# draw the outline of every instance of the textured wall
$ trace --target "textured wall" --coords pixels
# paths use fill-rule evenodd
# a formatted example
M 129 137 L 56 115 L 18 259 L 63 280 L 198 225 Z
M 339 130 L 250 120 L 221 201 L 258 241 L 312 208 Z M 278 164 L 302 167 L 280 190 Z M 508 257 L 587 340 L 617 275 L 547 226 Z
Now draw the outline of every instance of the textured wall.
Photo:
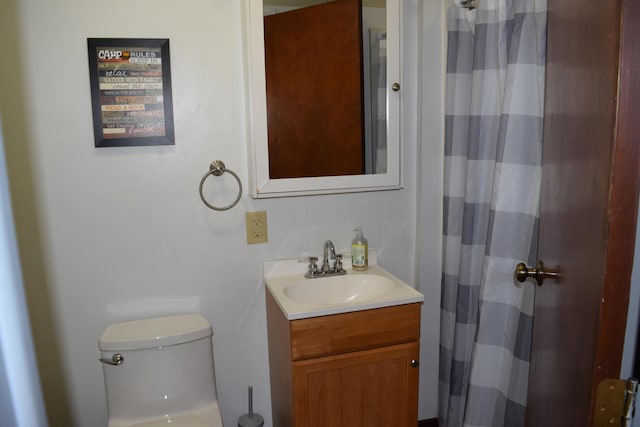
M 3 43 L 12 45 L 14 56 L 1 78 L 3 123 L 19 242 L 38 357 L 51 425 L 103 426 L 107 417 L 101 366 L 98 361 L 97 340 L 105 326 L 111 322 L 151 315 L 198 310 L 214 324 L 214 347 L 218 392 L 226 425 L 235 425 L 237 418 L 246 411 L 246 387 L 254 385 L 254 408 L 270 423 L 268 363 L 261 261 L 319 251 L 325 239 L 332 239 L 339 250 L 348 249 L 354 226 L 363 226 L 371 247 L 378 250 L 380 264 L 409 283 L 417 283 L 416 241 L 418 201 L 431 207 L 420 215 L 421 234 L 427 231 L 426 265 L 435 267 L 420 273 L 420 289 L 426 296 L 429 311 L 439 300 L 439 255 L 440 151 L 439 128 L 418 132 L 423 116 L 418 120 L 418 35 L 423 16 L 418 14 L 418 0 L 404 0 L 405 47 L 403 53 L 403 190 L 360 194 L 257 200 L 244 195 L 238 205 L 226 213 L 208 210 L 198 198 L 198 185 L 211 160 L 221 159 L 246 182 L 247 176 L 241 10 L 238 0 L 195 0 L 179 3 L 166 0 L 113 1 L 108 3 L 91 0 L 26 0 L 2 3 L 3 11 L 15 16 L 16 34 L 5 34 Z M 170 38 L 176 146 L 94 149 L 86 49 L 86 37 Z M 270 243 L 258 245 L 245 244 L 244 212 L 267 210 Z M 427 375 L 421 384 L 421 417 L 435 417 L 434 375 Z M 436 166 L 421 169 L 423 185 L 417 186 L 418 137 L 424 141 L 421 148 Z M 437 325 L 423 322 L 422 344 L 437 350 Z M 439 22 L 421 31 L 422 38 L 441 37 Z M 227 181 L 229 192 L 222 185 L 220 202 L 233 198 L 234 181 Z M 437 72 L 443 63 L 439 52 L 427 66 Z M 433 365 L 422 363 L 422 370 L 435 373 Z

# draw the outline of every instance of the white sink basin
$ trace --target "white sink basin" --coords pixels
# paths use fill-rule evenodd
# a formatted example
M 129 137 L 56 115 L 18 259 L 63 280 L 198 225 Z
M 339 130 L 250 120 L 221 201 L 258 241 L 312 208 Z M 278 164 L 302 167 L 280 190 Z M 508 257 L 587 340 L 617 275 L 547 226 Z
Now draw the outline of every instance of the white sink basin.
M 333 276 L 324 278 L 308 279 L 293 283 L 285 287 L 283 291 L 286 296 L 293 300 L 305 303 L 338 304 L 354 303 L 372 300 L 390 292 L 393 288 L 397 286 L 393 281 L 386 277 L 378 275 L 366 274 L 357 274 L 353 275 Z
M 347 265 L 345 275 L 308 279 L 303 277 L 307 267 L 306 263 L 302 263 L 295 259 L 274 261 L 265 261 L 264 266 L 264 283 L 287 319 L 292 320 L 406 304 L 423 302 L 424 296 L 412 287 L 377 265 L 377 258 L 374 251 L 369 251 L 369 267 L 365 272 L 354 271 Z

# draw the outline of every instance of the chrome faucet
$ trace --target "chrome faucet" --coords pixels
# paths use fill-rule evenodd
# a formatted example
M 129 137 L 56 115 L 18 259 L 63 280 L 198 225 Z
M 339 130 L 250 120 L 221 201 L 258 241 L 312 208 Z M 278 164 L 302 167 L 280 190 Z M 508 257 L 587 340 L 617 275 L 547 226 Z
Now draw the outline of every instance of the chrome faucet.
M 334 245 L 331 240 L 327 240 L 324 245 L 323 252 L 323 260 L 321 268 L 319 270 L 316 263 L 318 261 L 318 257 L 309 257 L 309 263 L 308 270 L 305 274 L 305 277 L 310 278 L 315 278 L 346 274 L 342 264 L 342 254 L 336 254 Z M 329 261 L 333 260 L 333 266 Z
M 323 255 L 322 272 L 326 272 L 331 271 L 330 263 L 330 259 L 334 260 L 334 265 L 336 257 L 334 245 L 331 240 L 327 240 L 324 245 Z

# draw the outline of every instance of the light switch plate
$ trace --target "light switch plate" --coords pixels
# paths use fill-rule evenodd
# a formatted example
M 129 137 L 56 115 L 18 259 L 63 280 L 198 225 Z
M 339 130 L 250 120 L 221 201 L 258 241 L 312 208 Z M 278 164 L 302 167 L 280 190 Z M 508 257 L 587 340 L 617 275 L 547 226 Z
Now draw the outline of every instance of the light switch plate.
M 246 224 L 247 244 L 266 243 L 268 240 L 266 211 L 259 211 L 255 212 L 246 212 Z

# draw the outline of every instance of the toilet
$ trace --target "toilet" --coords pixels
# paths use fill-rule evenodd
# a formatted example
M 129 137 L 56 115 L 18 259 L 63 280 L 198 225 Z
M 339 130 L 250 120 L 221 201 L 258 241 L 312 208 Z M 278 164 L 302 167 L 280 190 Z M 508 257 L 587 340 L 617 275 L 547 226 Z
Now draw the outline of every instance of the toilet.
M 98 340 L 104 374 L 108 411 L 108 427 L 223 427 L 221 414 L 218 404 L 215 383 L 212 343 L 213 330 L 209 322 L 201 314 L 189 314 L 122 322 L 109 325 Z

